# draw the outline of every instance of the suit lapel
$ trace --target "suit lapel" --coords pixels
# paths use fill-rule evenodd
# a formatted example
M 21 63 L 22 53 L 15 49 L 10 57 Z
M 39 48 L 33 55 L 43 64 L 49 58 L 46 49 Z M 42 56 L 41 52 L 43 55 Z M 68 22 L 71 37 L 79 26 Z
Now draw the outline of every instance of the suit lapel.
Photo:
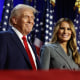
M 25 49 L 18 37 L 15 32 L 11 29 L 12 30 L 9 30 L 11 34 L 11 38 L 15 44 L 17 47 L 18 45 L 19 50 L 21 50 L 21 52 L 24 56 L 28 63 L 31 65 L 27 54 Z
M 62 60 L 63 58 L 65 62 L 66 60 L 66 62 L 69 66 L 72 70 L 72 66 L 71 68 L 72 65 L 69 59 L 69 55 L 68 57 L 67 55 L 64 51 L 62 47 L 61 47 L 59 43 L 55 43 L 57 44 L 57 46 L 56 50 L 58 54 L 62 57 Z M 68 51 L 70 52 L 72 51 Z M 71 54 L 72 53 L 70 53 L 70 54 Z
M 30 41 L 28 38 L 29 45 L 30 44 L 33 51 L 35 55 L 36 60 L 37 68 L 40 68 L 40 62 L 37 55 L 35 47 Z

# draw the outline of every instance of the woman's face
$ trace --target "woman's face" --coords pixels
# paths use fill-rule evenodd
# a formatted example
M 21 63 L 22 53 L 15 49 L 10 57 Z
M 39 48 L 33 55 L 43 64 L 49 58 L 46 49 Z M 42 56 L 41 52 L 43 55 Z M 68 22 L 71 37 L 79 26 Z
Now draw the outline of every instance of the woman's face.
M 68 23 L 64 21 L 65 22 L 62 22 L 60 27 L 58 31 L 58 40 L 61 42 L 68 42 L 68 40 L 70 40 L 72 32 L 70 27 L 69 23 Z

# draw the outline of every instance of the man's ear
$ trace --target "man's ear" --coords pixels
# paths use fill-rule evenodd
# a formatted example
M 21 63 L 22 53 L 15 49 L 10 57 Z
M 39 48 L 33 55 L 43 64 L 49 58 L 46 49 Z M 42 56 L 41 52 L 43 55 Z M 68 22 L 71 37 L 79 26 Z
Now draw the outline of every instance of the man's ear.
M 17 24 L 17 20 L 14 16 L 12 19 L 12 22 L 14 25 Z

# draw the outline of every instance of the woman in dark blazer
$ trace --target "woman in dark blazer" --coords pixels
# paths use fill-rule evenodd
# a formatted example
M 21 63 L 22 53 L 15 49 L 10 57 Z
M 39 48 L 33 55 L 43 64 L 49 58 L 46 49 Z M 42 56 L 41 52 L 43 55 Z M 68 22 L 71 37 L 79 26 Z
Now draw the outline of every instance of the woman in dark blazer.
M 74 69 L 78 70 L 79 68 L 80 60 L 80 56 L 77 50 L 76 35 L 75 29 L 73 24 L 71 20 L 67 18 L 61 18 L 56 24 L 54 28 L 53 35 L 50 43 L 43 46 L 42 47 L 40 51 L 40 56 L 41 54 L 40 59 L 42 69 L 47 69 L 45 70 L 52 69 L 67 69 L 74 70 Z

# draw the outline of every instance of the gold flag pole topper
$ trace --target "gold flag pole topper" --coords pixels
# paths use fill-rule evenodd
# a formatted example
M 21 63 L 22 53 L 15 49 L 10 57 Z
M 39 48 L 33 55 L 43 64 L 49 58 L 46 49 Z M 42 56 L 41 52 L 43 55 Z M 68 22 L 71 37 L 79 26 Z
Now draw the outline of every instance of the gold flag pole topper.
M 76 0 L 74 9 L 78 8 L 78 12 L 80 15 L 80 0 Z
M 54 8 L 55 6 L 55 0 L 50 0 L 50 2 L 53 6 Z

